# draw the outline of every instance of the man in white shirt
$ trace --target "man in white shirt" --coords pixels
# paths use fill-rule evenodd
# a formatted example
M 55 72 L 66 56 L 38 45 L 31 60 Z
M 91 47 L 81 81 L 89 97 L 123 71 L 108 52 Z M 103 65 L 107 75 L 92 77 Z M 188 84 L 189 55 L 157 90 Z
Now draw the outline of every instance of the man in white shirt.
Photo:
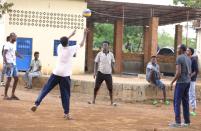
M 3 66 L 1 74 L 1 86 L 5 86 L 4 79 L 4 77 L 6 69 L 6 65 L 3 61 Z M 4 48 L 5 45 L 6 43 L 10 42 L 10 36 L 7 36 L 6 41 L 6 42 L 4 45 L 3 43 L 2 52 L 2 56 L 3 58 Z
M 70 91 L 71 81 L 70 77 L 72 73 L 72 60 L 73 56 L 77 51 L 80 47 L 83 47 L 87 34 L 87 28 L 84 33 L 84 36 L 82 42 L 81 41 L 80 45 L 70 46 L 68 44 L 69 39 L 74 35 L 75 35 L 75 31 L 68 37 L 61 37 L 60 39 L 60 43 L 62 43 L 58 45 L 57 51 L 58 55 L 56 67 L 53 71 L 53 72 L 48 81 L 43 88 L 40 93 L 36 101 L 35 100 L 35 105 L 30 109 L 34 112 L 35 112 L 43 99 L 58 83 L 60 87 L 60 89 L 62 104 L 64 111 L 64 118 L 70 121 L 71 117 L 69 114 L 70 98 Z
M 108 89 L 109 91 L 110 98 L 111 102 L 111 105 L 117 106 L 115 105 L 117 104 L 113 103 L 113 87 L 112 74 L 112 70 L 114 66 L 115 61 L 113 53 L 109 51 L 109 43 L 108 41 L 104 41 L 102 45 L 102 49 L 104 49 L 98 53 L 95 59 L 94 70 L 94 78 L 96 78 L 95 82 L 94 95 L 92 103 L 95 104 L 95 100 L 99 89 L 103 81 L 105 81 Z
M 26 81 L 26 86 L 25 88 L 31 89 L 32 87 L 32 78 L 39 77 L 40 77 L 41 73 L 41 67 L 42 67 L 41 63 L 39 59 L 39 52 L 35 51 L 37 52 L 34 52 L 34 58 L 31 62 L 29 70 L 25 73 L 24 77 L 25 83 Z
M 16 46 L 15 41 L 16 43 L 17 35 L 15 33 L 11 33 L 10 36 L 10 42 L 7 43 L 4 47 L 4 52 L 3 54 L 4 62 L 6 65 L 6 71 L 7 81 L 5 87 L 4 100 L 11 100 L 9 99 L 15 100 L 19 100 L 19 98 L 15 95 L 15 91 L 17 86 L 18 80 L 18 71 L 16 65 L 16 56 L 21 57 L 17 52 L 16 50 Z M 9 86 L 10 86 L 11 79 L 13 76 L 14 80 L 12 91 L 12 94 L 10 98 L 9 98 L 7 94 Z

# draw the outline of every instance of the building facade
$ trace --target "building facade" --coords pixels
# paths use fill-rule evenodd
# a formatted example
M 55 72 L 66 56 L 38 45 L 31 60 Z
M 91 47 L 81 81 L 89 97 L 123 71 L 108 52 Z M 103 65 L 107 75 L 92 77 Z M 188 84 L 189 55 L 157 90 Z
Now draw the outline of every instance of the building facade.
M 83 10 L 86 9 L 87 5 L 84 0 L 24 0 L 6 0 L 9 2 L 15 3 L 10 14 L 5 15 L 1 23 L 1 26 L 5 29 L 1 39 L 6 38 L 6 36 L 13 32 L 17 34 L 18 38 L 16 43 L 18 52 L 23 55 L 23 59 L 17 59 L 17 65 L 19 69 L 23 71 L 28 68 L 31 60 L 35 51 L 40 51 L 40 59 L 42 63 L 42 70 L 43 74 L 50 74 L 55 66 L 56 62 L 57 54 L 56 49 L 59 42 L 60 37 L 70 35 L 72 31 L 76 30 L 76 35 L 72 37 L 71 41 L 71 45 L 78 44 L 81 42 L 86 24 L 86 19 L 82 15 Z M 76 55 L 73 60 L 73 74 L 84 73 L 85 59 L 85 48 L 81 48 Z M 1 59 L 2 62 L 2 56 Z

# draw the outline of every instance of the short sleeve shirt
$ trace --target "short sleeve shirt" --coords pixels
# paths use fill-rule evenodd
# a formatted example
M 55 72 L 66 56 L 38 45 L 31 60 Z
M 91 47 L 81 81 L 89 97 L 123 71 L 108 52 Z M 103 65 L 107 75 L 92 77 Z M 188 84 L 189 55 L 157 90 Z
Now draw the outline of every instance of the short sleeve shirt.
M 151 70 L 155 70 L 153 71 L 157 72 L 158 75 L 157 76 L 159 79 L 159 73 L 160 73 L 159 69 L 159 65 L 157 64 L 153 65 L 150 61 L 147 65 L 146 70 L 146 80 L 149 81 L 150 81 L 150 74 Z
M 15 43 L 11 43 L 9 42 L 5 44 L 4 49 L 5 50 L 7 50 L 6 57 L 6 59 L 8 63 L 12 63 L 12 64 L 16 65 L 16 44 Z
M 63 77 L 66 77 L 72 75 L 72 59 L 74 55 L 78 50 L 80 47 L 80 45 L 77 45 L 64 47 L 60 44 L 59 43 L 57 50 L 58 55 L 56 67 L 53 71 L 53 74 Z
M 191 59 L 192 63 L 191 68 L 192 69 L 192 73 L 195 72 L 195 75 L 191 77 L 191 81 L 196 81 L 197 76 L 198 72 L 198 63 L 196 59 L 197 58 L 192 57 Z
M 34 60 L 36 59 L 32 60 L 30 65 L 32 68 L 31 72 L 34 72 L 38 70 L 40 66 L 41 68 L 42 64 L 41 64 L 40 60 Z
M 177 83 L 189 83 L 191 80 L 190 76 L 191 70 L 191 61 L 189 57 L 187 55 L 183 54 L 181 55 L 179 55 L 176 60 L 176 65 L 180 65 L 181 67 L 181 74 L 178 80 L 177 79 Z
M 104 74 L 112 74 L 112 63 L 116 62 L 115 61 L 114 56 L 112 52 L 107 53 L 107 54 L 102 51 L 98 53 L 95 59 L 95 62 L 98 63 L 98 71 L 99 71 Z

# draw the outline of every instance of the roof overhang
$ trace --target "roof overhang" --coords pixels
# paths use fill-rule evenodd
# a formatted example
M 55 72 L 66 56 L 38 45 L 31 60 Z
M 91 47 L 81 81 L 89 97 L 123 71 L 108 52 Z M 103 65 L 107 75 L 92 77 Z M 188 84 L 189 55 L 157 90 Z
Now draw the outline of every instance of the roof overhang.
M 124 17 L 124 23 L 127 25 L 132 25 L 143 26 L 148 25 L 149 21 L 151 17 L 159 17 L 159 25 L 165 25 L 179 23 L 187 21 L 194 20 L 201 18 L 201 9 L 197 8 L 184 7 L 176 6 L 155 5 L 147 4 L 132 3 L 116 2 L 108 1 L 92 0 L 86 0 L 88 8 L 92 10 L 92 16 L 87 19 L 88 22 L 109 23 L 113 23 L 118 19 L 123 19 Z

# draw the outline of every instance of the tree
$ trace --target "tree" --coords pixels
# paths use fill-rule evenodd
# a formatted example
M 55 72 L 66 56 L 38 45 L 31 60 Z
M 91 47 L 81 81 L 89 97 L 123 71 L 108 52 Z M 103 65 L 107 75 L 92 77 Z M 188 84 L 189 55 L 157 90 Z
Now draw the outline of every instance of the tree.
M 6 3 L 0 3 L 0 18 L 5 14 L 11 12 L 12 11 L 11 8 L 14 4 L 13 3 L 9 3 L 5 2 Z
M 201 6 L 201 0 L 173 0 L 174 4 L 176 5 L 180 3 L 187 7 L 200 8 Z
M 123 49 L 124 52 L 135 52 L 144 51 L 141 49 L 143 42 L 143 27 L 135 26 L 126 26 L 125 24 L 124 31 Z M 114 33 L 114 26 L 112 24 L 108 24 L 96 23 L 94 25 L 95 28 L 94 33 L 94 42 L 93 47 L 94 49 L 98 49 L 100 48 L 103 41 L 109 41 L 111 43 L 110 47 L 113 47 Z M 131 49 L 125 49 L 125 47 L 126 47 L 133 48 Z M 128 42 L 130 45 L 128 46 Z
M 170 34 L 166 32 L 161 32 L 163 33 L 158 34 L 158 44 L 159 48 L 168 47 L 172 47 L 173 49 L 174 45 L 174 39 Z
M 114 30 L 114 26 L 111 24 L 107 24 L 95 23 L 94 26 L 94 39 L 93 48 L 95 49 L 99 49 L 101 46 L 103 41 L 108 41 L 112 44 L 110 45 L 112 48 L 113 44 Z
M 124 43 L 123 51 L 126 52 L 143 52 L 142 46 L 143 42 L 143 27 L 141 26 L 129 26 L 125 25 L 124 32 L 124 38 L 123 43 L 124 41 L 123 45 Z
M 167 47 L 174 48 L 174 37 L 170 35 L 170 34 L 166 32 L 161 32 L 163 33 L 158 34 L 158 44 L 159 48 Z M 196 38 L 188 38 L 189 47 L 191 47 L 195 49 L 196 47 Z M 184 35 L 182 38 L 182 43 L 185 44 L 186 42 L 186 38 Z

